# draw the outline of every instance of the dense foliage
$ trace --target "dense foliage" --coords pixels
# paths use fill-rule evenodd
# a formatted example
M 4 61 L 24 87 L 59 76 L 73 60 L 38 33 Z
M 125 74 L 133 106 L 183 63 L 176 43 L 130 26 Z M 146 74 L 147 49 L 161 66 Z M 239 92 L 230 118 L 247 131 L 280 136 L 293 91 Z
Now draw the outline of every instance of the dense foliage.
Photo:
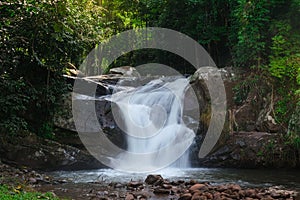
M 104 25 L 102 21 L 102 8 L 91 2 L 84 3 L 80 1 L 74 0 L 58 1 L 54 0 L 46 1 L 36 1 L 30 0 L 24 1 L 10 0 L 10 1 L 0 1 L 0 13 L 1 17 L 0 28 L 0 46 L 1 50 L 0 59 L 0 90 L 1 94 L 0 101 L 1 106 L 0 111 L 0 128 L 13 133 L 26 129 L 30 129 L 36 132 L 42 133 L 51 131 L 53 113 L 60 103 L 61 95 L 66 92 L 67 87 L 63 79 L 62 75 L 68 63 L 79 64 L 89 50 L 93 48 L 95 44 L 99 42 L 105 33 Z
M 62 76 L 68 62 L 78 66 L 86 54 L 99 42 L 111 35 L 129 29 L 149 26 L 164 27 L 179 31 L 188 35 L 204 46 L 219 66 L 233 66 L 256 71 L 267 79 L 274 85 L 275 91 L 281 98 L 276 102 L 275 111 L 278 122 L 287 125 L 297 103 L 299 104 L 300 68 L 300 1 L 296 0 L 199 0 L 134 0 L 130 1 L 118 0 L 109 1 L 105 0 L 67 0 L 63 1 L 55 0 L 44 1 L 24 0 L 9 0 L 0 2 L 0 46 L 1 50 L 0 59 L 0 126 L 2 130 L 14 133 L 20 130 L 29 129 L 43 133 L 51 131 L 53 114 L 60 103 L 61 96 L 67 89 Z M 189 64 L 177 56 L 166 52 L 152 50 L 131 52 L 123 56 L 115 62 L 113 66 L 124 65 L 137 65 L 150 62 L 157 62 L 169 65 L 184 73 L 193 73 L 188 68 Z
M 234 66 L 253 71 L 268 80 L 273 86 L 275 95 L 281 97 L 275 103 L 274 111 L 277 122 L 287 127 L 291 116 L 295 109 L 296 104 L 299 104 L 300 72 L 300 4 L 300 0 L 226 0 L 222 1 L 188 0 L 177 1 L 169 0 L 146 0 L 134 1 L 136 4 L 126 4 L 123 0 L 118 0 L 111 4 L 120 13 L 131 13 L 135 20 L 127 20 L 126 28 L 131 28 L 144 25 L 140 21 L 145 21 L 146 25 L 169 28 L 186 34 L 200 43 L 211 55 L 218 66 Z M 181 59 L 167 52 L 154 52 L 156 62 L 166 64 L 175 68 L 183 73 L 191 72 L 185 68 L 188 64 Z M 126 61 L 134 65 L 142 64 L 137 60 L 133 60 L 134 56 L 130 55 Z

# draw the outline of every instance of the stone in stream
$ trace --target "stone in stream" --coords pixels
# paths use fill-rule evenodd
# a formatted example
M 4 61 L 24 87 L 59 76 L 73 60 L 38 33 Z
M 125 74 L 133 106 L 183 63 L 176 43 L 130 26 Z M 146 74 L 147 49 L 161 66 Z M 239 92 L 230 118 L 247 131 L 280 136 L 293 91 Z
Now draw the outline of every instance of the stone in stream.
M 128 193 L 125 198 L 125 200 L 134 200 L 135 198 L 133 194 Z
M 170 194 L 170 190 L 161 188 L 157 188 L 155 189 L 154 189 L 153 193 L 156 194 Z
M 189 188 L 190 192 L 193 193 L 194 193 L 199 190 L 203 191 L 207 191 L 208 189 L 208 187 L 204 184 L 195 184 Z
M 186 194 L 182 194 L 178 200 L 191 200 L 192 198 L 192 194 L 190 193 L 184 193 Z
M 195 192 L 193 195 L 191 200 L 200 200 L 204 199 L 204 198 L 201 192 L 199 191 L 200 192 Z M 205 196 L 205 198 L 206 198 L 206 197 Z M 211 199 L 212 199 L 212 198 L 211 197 Z
M 168 184 L 164 184 L 161 186 L 165 189 L 171 189 L 172 187 L 172 185 Z
M 235 184 L 230 184 L 228 187 L 228 189 L 231 189 L 233 191 L 240 191 L 241 189 L 241 187 L 239 185 Z
M 148 175 L 146 179 L 145 178 L 145 183 L 146 183 L 150 185 L 155 185 L 153 184 L 157 185 L 156 183 L 160 182 L 164 182 L 162 181 L 164 180 L 161 175 Z
M 130 182 L 129 182 L 127 186 L 130 187 L 134 188 L 138 188 L 138 187 L 143 185 L 143 183 L 141 182 L 136 181 L 132 181 Z

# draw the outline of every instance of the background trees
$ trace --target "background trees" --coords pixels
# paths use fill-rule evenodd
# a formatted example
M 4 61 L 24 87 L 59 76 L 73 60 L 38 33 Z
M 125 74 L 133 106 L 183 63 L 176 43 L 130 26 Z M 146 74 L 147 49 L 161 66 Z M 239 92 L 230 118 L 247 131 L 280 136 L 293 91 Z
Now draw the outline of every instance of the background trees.
M 288 120 L 294 107 L 299 102 L 300 68 L 300 0 L 189 0 L 134 0 L 130 1 L 120 0 L 69 0 L 61 1 L 7 0 L 0 2 L 0 46 L 1 50 L 0 59 L 0 126 L 2 131 L 16 132 L 20 130 L 27 129 L 44 134 L 47 130 L 51 131 L 52 123 L 52 116 L 60 103 L 61 96 L 67 89 L 62 76 L 69 62 L 78 67 L 87 53 L 97 44 L 111 35 L 128 29 L 152 26 L 170 28 L 186 34 L 202 44 L 220 67 L 231 66 L 257 71 L 268 78 L 282 97 L 276 105 L 276 111 L 279 121 Z M 125 54 L 110 66 L 131 65 L 135 66 L 150 62 L 158 62 L 171 66 L 183 73 L 193 73 L 193 69 L 181 58 L 172 54 L 155 50 L 147 51 L 141 50 Z

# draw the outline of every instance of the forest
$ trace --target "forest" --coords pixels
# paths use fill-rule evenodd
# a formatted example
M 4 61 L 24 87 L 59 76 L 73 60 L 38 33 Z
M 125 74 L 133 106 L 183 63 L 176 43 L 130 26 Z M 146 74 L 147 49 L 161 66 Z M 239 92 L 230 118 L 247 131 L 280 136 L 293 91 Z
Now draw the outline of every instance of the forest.
M 232 0 L 212 1 L 195 0 L 175 1 L 142 0 L 138 1 L 91 1 L 70 0 L 66 1 L 5 1 L 1 2 L 1 108 L 1 131 L 14 134 L 20 131 L 28 130 L 43 134 L 52 128 L 52 116 L 55 110 L 59 108 L 61 95 L 68 89 L 62 77 L 66 70 L 69 62 L 78 67 L 87 54 L 99 43 L 114 34 L 131 29 L 137 29 L 141 27 L 161 27 L 175 30 L 184 33 L 200 43 L 207 50 L 219 67 L 230 66 L 252 71 L 258 75 L 267 78 L 274 86 L 277 93 L 282 97 L 275 107 L 276 117 L 279 122 L 286 123 L 299 101 L 300 70 L 299 66 L 300 30 L 300 2 L 296 0 L 290 1 L 283 0 L 261 1 Z M 148 52 L 138 51 L 123 56 L 115 62 L 113 67 L 125 65 L 137 66 L 146 62 L 157 62 L 166 64 L 182 72 L 187 64 L 183 60 L 165 52 Z
M 300 159 L 300 7 L 300 0 L 132 0 L 128 1 L 120 0 L 0 0 L 0 7 L 0 105 L 0 136 L 4 143 L 13 141 L 17 138 L 22 138 L 34 134 L 41 138 L 57 141 L 57 128 L 54 122 L 56 114 L 65 112 L 63 107 L 64 95 L 72 89 L 72 85 L 68 84 L 64 75 L 69 75 L 72 67 L 80 70 L 79 67 L 91 50 L 113 36 L 128 30 L 137 30 L 147 27 L 159 27 L 174 30 L 187 35 L 202 45 L 215 62 L 218 68 L 228 68 L 241 73 L 233 90 L 233 97 L 235 105 L 239 106 L 246 102 L 253 88 L 257 89 L 258 98 L 264 99 L 265 91 L 271 92 L 270 103 L 270 114 L 280 128 L 273 132 L 280 134 L 283 139 L 281 143 L 289 146 L 288 151 L 282 153 L 288 161 L 286 163 L 299 167 Z M 147 63 L 160 63 L 171 67 L 182 74 L 192 75 L 196 70 L 183 58 L 169 52 L 155 49 L 141 49 L 124 54 L 113 62 L 105 71 L 107 72 L 112 68 L 127 66 L 135 67 Z M 241 127 L 235 126 L 233 131 L 246 131 Z M 6 186 L 0 186 L 0 194 L 7 190 Z M 256 156 L 263 157 L 264 151 L 259 151 Z M 273 148 L 271 141 L 266 148 Z

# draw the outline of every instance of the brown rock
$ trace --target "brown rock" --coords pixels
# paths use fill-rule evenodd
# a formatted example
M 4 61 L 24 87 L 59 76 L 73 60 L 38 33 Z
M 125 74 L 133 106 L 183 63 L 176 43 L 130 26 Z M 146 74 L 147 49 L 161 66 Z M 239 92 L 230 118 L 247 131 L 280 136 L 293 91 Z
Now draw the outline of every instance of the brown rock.
M 217 191 L 222 192 L 228 189 L 229 188 L 225 185 L 219 185 L 221 186 L 217 187 Z
M 255 189 L 249 189 L 245 190 L 245 196 L 247 197 L 256 198 L 256 195 L 257 193 Z
M 276 199 L 282 196 L 281 195 L 281 194 L 274 192 L 272 192 L 271 195 L 271 197 Z
M 195 192 L 197 193 L 193 193 L 195 194 L 193 195 L 191 200 L 207 200 L 208 199 L 207 196 L 203 195 L 199 192 Z
M 171 189 L 172 187 L 172 185 L 168 184 L 163 184 L 162 187 L 166 189 Z
M 170 194 L 170 190 L 161 188 L 157 188 L 155 189 L 154 189 L 153 193 L 156 194 Z
M 125 198 L 125 200 L 134 200 L 135 199 L 133 195 L 131 194 L 127 194 Z
M 238 192 L 236 191 L 237 192 L 233 192 L 230 196 L 230 198 L 236 199 L 240 199 L 240 196 Z
M 244 190 L 240 190 L 238 193 L 241 198 L 244 197 L 245 197 L 245 191 Z
M 204 191 L 208 190 L 208 187 L 206 185 L 202 184 L 195 184 L 189 188 L 190 192 L 194 193 L 195 192 L 198 190 Z
M 149 198 L 149 193 L 145 191 L 138 191 L 140 192 L 136 192 L 135 195 L 135 197 L 136 195 L 138 199 L 144 198 L 147 199 Z
M 270 196 L 266 196 L 266 197 L 261 198 L 261 200 L 273 200 L 275 199 Z
M 221 200 L 221 193 L 219 192 L 217 192 L 213 194 L 213 199 L 216 200 Z
M 229 189 L 231 189 L 233 191 L 240 191 L 242 189 L 239 185 L 235 184 L 231 184 L 229 187 Z
M 191 200 L 192 198 L 192 194 L 190 193 L 184 193 L 186 194 L 182 194 L 178 200 Z
M 258 193 L 257 192 L 256 196 L 258 199 L 262 199 L 264 197 L 264 193 L 260 193 L 262 192 Z
M 136 181 L 132 181 L 128 183 L 128 187 L 136 188 L 142 185 L 144 183 Z
M 113 192 L 111 193 L 107 196 L 114 198 L 118 197 L 118 194 Z
M 208 199 L 213 199 L 213 195 L 210 193 L 206 192 L 205 195 L 207 198 Z
M 222 200 L 232 200 L 232 198 L 226 197 L 221 197 Z

